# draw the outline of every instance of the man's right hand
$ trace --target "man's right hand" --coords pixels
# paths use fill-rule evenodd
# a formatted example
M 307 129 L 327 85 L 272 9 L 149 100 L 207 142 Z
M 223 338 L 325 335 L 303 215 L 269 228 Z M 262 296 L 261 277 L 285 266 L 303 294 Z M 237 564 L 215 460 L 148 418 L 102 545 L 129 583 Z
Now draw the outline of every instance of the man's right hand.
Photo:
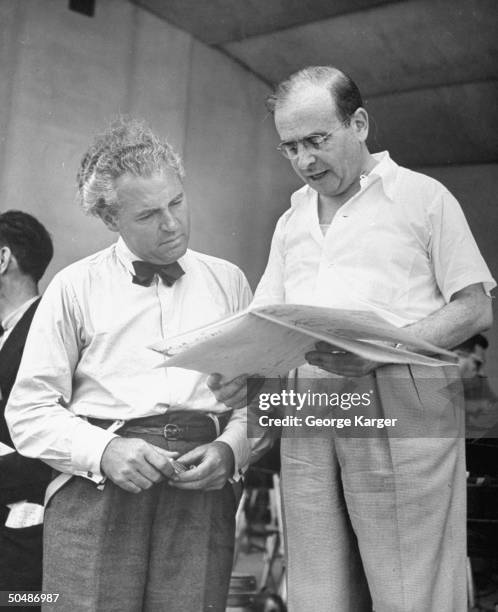
M 170 460 L 178 457 L 179 453 L 167 451 L 138 438 L 130 438 L 116 437 L 111 440 L 105 449 L 101 461 L 101 469 L 103 474 L 124 490 L 134 493 L 138 493 L 149 488 L 154 484 L 162 480 L 171 478 L 175 473 Z

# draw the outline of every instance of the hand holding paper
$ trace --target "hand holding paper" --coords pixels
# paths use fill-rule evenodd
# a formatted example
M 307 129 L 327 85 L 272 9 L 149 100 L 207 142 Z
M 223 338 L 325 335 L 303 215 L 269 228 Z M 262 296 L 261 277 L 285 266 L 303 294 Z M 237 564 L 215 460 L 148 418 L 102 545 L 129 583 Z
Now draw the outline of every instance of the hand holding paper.
M 369 373 L 383 364 L 377 361 L 365 359 L 353 353 L 339 350 L 335 346 L 325 342 L 321 341 L 315 344 L 315 350 L 306 353 L 305 357 L 309 364 L 314 365 L 329 372 L 348 377 L 360 377 Z
M 373 312 L 344 310 L 304 305 L 280 304 L 248 310 L 205 327 L 156 344 L 152 348 L 167 356 L 163 366 L 192 369 L 209 374 L 216 372 L 228 380 L 256 371 L 261 377 L 282 375 L 306 362 L 306 354 L 316 350 L 316 342 L 323 341 L 368 361 L 380 363 L 409 363 L 436 366 L 448 363 L 431 355 L 441 355 L 456 360 L 453 354 L 417 338 L 406 330 L 395 327 Z M 394 348 L 396 343 L 402 343 L 405 348 Z

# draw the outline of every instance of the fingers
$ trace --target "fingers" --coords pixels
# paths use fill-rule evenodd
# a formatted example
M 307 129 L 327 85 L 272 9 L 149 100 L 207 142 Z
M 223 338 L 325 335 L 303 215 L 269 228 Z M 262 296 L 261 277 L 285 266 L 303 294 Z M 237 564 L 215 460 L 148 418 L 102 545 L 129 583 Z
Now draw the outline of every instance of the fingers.
M 218 401 L 233 409 L 237 409 L 245 407 L 247 404 L 247 388 L 246 390 L 248 375 L 246 374 L 241 375 L 229 381 L 224 381 L 222 377 L 218 374 L 211 374 L 208 378 L 207 382 L 208 386 L 214 394 Z
M 342 376 L 353 377 L 364 376 L 380 365 L 376 362 L 364 359 L 352 353 L 341 351 L 336 351 L 330 352 L 321 350 L 319 351 L 310 351 L 304 355 L 309 364 L 316 366 L 322 369 Z
M 174 483 L 198 483 L 204 480 L 208 480 L 212 475 L 212 466 L 207 465 L 203 464 L 198 464 L 200 465 L 192 467 L 188 470 L 180 474 L 177 474 L 170 480 Z
M 181 474 L 176 475 L 170 482 L 171 485 L 181 489 L 192 490 L 209 490 L 222 488 L 226 482 L 230 472 L 233 472 L 233 453 L 229 446 L 222 442 L 214 442 L 194 449 L 180 458 L 181 461 L 187 464 L 191 462 L 200 462 L 189 470 Z
M 331 344 L 324 341 L 318 341 L 315 345 L 316 350 L 318 351 L 330 353 L 335 354 L 345 354 L 348 352 L 336 346 Z
M 167 451 L 159 447 L 150 445 L 144 456 L 149 465 L 154 471 L 159 473 L 159 478 L 153 481 L 158 482 L 163 477 L 169 478 L 176 473 L 172 463 L 172 459 L 177 458 L 179 454 L 178 452 Z M 140 472 L 145 475 L 143 471 Z
M 245 391 L 245 388 L 248 376 L 246 373 L 228 381 L 224 380 L 219 374 L 211 374 L 208 378 L 207 385 L 213 392 L 218 391 L 217 396 L 223 400 L 228 398 L 242 389 Z
M 118 436 L 110 441 L 105 449 L 101 459 L 101 468 L 104 474 L 116 484 L 125 490 L 136 493 L 149 488 L 154 484 L 166 477 L 170 477 L 174 472 L 170 459 L 179 453 L 172 453 L 154 446 L 140 439 L 134 438 L 122 438 Z
M 177 460 L 181 463 L 185 465 L 194 465 L 200 462 L 202 458 L 206 451 L 207 445 L 205 444 L 197 447 L 180 456 Z
M 338 370 L 342 370 L 346 365 L 345 359 L 346 355 L 333 354 L 329 352 L 321 351 L 311 351 L 305 354 L 306 359 L 310 365 L 314 365 L 328 371 L 335 372 Z
M 137 493 L 141 491 L 149 489 L 154 484 L 162 479 L 162 475 L 154 470 L 154 472 L 149 476 L 144 475 L 138 470 L 137 470 L 129 474 L 128 478 L 127 483 L 133 485 L 138 489 Z
M 118 486 L 127 491 L 136 494 L 149 488 L 154 484 L 166 478 L 175 487 L 189 489 L 218 489 L 224 485 L 230 472 L 233 472 L 233 452 L 228 445 L 222 442 L 213 442 L 196 448 L 180 457 L 182 463 L 186 465 L 193 465 L 192 469 L 180 474 L 176 474 L 172 461 L 174 457 L 178 457 L 179 453 L 167 451 L 137 438 L 126 438 L 116 437 L 111 440 L 104 451 L 101 461 L 102 472 Z
M 175 475 L 174 482 L 187 482 L 200 481 L 208 477 L 216 470 L 220 463 L 219 458 L 211 452 L 208 445 L 202 445 L 185 454 L 179 459 L 181 463 L 192 466 L 184 473 Z
M 180 489 L 189 490 L 210 490 L 222 488 L 227 480 L 227 473 L 223 465 L 221 465 L 210 456 L 206 460 L 188 470 L 187 472 L 177 475 L 169 481 L 170 485 Z

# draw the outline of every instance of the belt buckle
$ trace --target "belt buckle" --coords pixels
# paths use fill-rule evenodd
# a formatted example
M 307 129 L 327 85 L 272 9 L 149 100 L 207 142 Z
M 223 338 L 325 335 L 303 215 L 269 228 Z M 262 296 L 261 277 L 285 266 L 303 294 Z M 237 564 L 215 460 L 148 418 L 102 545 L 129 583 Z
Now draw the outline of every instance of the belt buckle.
M 174 441 L 175 440 L 179 440 L 181 435 L 182 431 L 181 427 L 174 423 L 169 423 L 164 426 L 163 431 L 163 435 L 165 439 Z

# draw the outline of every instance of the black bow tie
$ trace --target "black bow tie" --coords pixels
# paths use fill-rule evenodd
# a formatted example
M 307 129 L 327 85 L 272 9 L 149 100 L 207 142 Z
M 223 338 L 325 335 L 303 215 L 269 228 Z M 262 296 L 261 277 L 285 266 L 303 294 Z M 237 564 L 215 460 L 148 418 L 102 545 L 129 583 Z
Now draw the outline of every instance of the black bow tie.
M 178 262 L 167 264 L 156 264 L 138 260 L 132 262 L 134 268 L 135 274 L 133 277 L 133 283 L 143 286 L 150 286 L 155 274 L 158 274 L 163 281 L 168 286 L 172 286 L 184 273 L 184 271 Z
M 4 334 L 5 330 L 3 326 L 2 326 L 0 322 L 0 337 Z

